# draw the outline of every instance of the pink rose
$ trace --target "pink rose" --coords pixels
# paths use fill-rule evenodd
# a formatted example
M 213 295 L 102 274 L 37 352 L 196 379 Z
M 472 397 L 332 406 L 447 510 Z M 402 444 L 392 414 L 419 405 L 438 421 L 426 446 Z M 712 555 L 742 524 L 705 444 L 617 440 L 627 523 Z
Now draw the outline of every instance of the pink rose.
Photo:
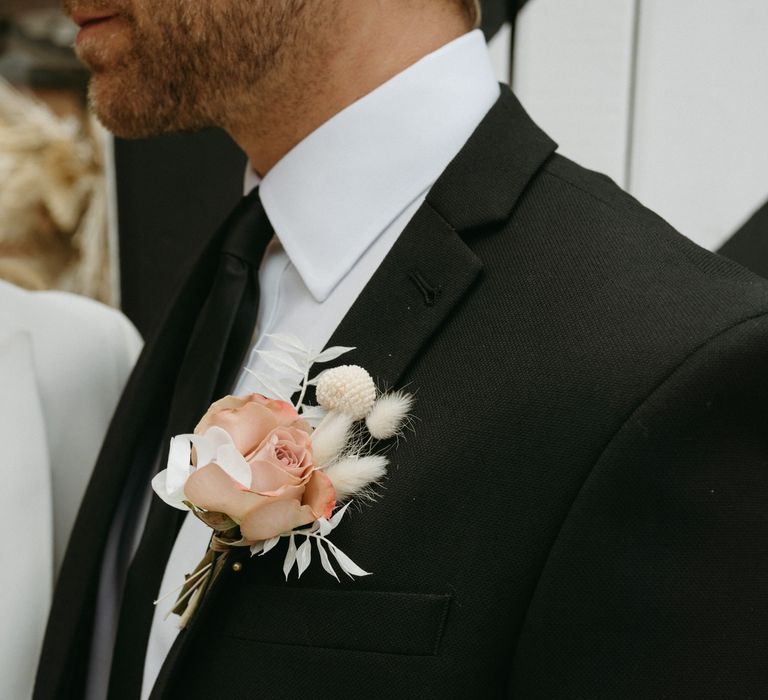
M 197 469 L 188 479 L 184 488 L 186 497 L 197 506 L 209 511 L 224 513 L 240 524 L 241 535 L 250 542 L 264 540 L 310 523 L 320 517 L 329 518 L 335 505 L 335 492 L 332 482 L 324 473 L 315 469 L 313 464 L 310 428 L 298 416 L 290 405 L 252 396 L 243 401 L 229 397 L 213 405 L 195 432 L 215 425 L 227 431 L 250 468 L 251 483 L 249 488 L 230 477 L 221 467 L 213 463 Z M 266 434 L 262 432 L 272 421 L 276 424 Z M 261 441 L 254 447 L 255 440 L 263 435 Z
M 249 395 L 249 400 L 260 404 L 268 408 L 278 417 L 281 425 L 290 425 L 299 419 L 299 415 L 293 405 L 284 401 L 274 399 L 270 399 L 259 394 L 254 393 Z
M 258 394 L 252 394 L 242 397 L 228 396 L 213 403 L 196 427 L 194 432 L 200 435 L 214 425 L 227 431 L 241 454 L 246 455 L 256 449 L 270 432 L 278 427 L 289 426 L 301 420 L 297 412 L 288 402 L 268 399 Z
M 254 452 L 245 456 L 251 468 L 252 476 L 251 489 L 263 495 L 273 495 L 288 484 L 305 484 L 310 477 L 313 467 L 310 436 L 300 428 L 275 428 Z

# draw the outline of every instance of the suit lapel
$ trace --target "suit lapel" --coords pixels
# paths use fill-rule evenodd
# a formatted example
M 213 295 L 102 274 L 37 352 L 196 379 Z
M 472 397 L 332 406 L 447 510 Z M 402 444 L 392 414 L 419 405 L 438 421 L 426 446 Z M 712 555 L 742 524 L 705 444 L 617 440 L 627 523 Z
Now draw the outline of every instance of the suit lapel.
M 442 322 L 469 291 L 483 265 L 471 250 L 471 237 L 481 229 L 507 222 L 519 197 L 534 175 L 557 147 L 530 119 L 507 87 L 503 85 L 501 96 L 460 152 L 433 186 L 424 204 L 413 218 L 332 336 L 329 345 L 345 345 L 357 348 L 331 364 L 358 364 L 370 372 L 380 388 L 394 388 L 430 337 L 438 331 Z
M 557 147 L 529 118 L 507 87 L 503 85 L 501 96 L 466 144 L 432 188 L 425 202 L 416 213 L 332 336 L 328 344 L 352 346 L 356 349 L 324 367 L 342 364 L 357 364 L 368 370 L 382 389 L 393 389 L 447 317 L 463 300 L 481 276 L 482 263 L 470 248 L 471 237 L 481 231 L 507 222 L 522 192 Z M 161 671 L 151 696 L 153 700 L 169 697 L 173 687 L 173 675 L 182 668 L 185 650 L 204 626 L 200 622 L 215 609 L 216 597 L 214 589 L 204 601 L 190 626 L 179 635 Z
M 482 264 L 447 222 L 426 203 L 417 212 L 331 338 L 330 344 L 353 346 L 355 350 L 341 357 L 335 364 L 358 364 L 370 372 L 380 388 L 394 388 L 423 345 L 467 292 L 481 270 Z

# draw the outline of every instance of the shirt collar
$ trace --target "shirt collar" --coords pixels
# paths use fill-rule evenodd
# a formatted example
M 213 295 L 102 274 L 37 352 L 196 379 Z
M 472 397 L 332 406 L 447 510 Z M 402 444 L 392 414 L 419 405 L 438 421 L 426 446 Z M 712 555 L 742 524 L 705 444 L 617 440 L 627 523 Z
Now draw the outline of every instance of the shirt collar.
M 331 118 L 287 153 L 260 181 L 250 168 L 246 180 L 246 191 L 259 184 L 261 201 L 281 243 L 311 294 L 322 303 L 382 232 L 419 196 L 428 190 L 469 137 L 500 94 L 482 33 L 477 29 L 449 43 L 425 57 Z

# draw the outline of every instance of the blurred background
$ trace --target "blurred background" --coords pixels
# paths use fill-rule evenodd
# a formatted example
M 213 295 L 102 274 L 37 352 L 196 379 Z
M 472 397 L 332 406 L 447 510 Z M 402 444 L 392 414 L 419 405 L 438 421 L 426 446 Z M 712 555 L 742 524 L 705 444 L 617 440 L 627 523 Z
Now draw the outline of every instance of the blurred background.
M 118 303 L 118 278 L 116 274 L 116 228 L 107 226 L 109 201 L 105 177 L 106 141 L 104 131 L 87 115 L 85 97 L 87 76 L 71 52 L 75 28 L 55 10 L 45 9 L 46 3 L 32 0 L 17 3 L 2 0 L 0 16 L 0 277 L 30 289 L 56 288 L 84 294 L 112 304 Z
M 729 255 L 763 275 L 768 274 L 768 3 L 763 0 L 490 0 L 484 3 L 484 26 L 500 81 L 509 82 L 533 118 L 559 143 L 561 152 L 587 167 L 602 171 L 700 245 Z M 45 0 L 0 0 L 0 276 L 28 288 L 58 288 L 78 292 L 121 307 L 145 337 L 152 332 L 191 260 L 241 195 L 245 160 L 225 134 L 215 131 L 129 142 L 113 139 L 89 118 L 85 106 L 86 74 L 71 53 L 75 27 L 58 12 L 58 3 Z

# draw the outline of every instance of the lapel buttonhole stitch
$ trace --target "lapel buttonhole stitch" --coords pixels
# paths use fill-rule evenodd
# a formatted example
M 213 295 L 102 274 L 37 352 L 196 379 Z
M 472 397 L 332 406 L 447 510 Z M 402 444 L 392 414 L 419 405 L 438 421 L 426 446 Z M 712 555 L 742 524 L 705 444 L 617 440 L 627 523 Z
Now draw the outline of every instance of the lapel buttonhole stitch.
M 414 269 L 409 274 L 409 278 L 415 285 L 421 294 L 424 300 L 426 306 L 431 307 L 436 304 L 442 291 L 440 286 L 436 286 L 430 283 L 422 273 L 418 269 Z

